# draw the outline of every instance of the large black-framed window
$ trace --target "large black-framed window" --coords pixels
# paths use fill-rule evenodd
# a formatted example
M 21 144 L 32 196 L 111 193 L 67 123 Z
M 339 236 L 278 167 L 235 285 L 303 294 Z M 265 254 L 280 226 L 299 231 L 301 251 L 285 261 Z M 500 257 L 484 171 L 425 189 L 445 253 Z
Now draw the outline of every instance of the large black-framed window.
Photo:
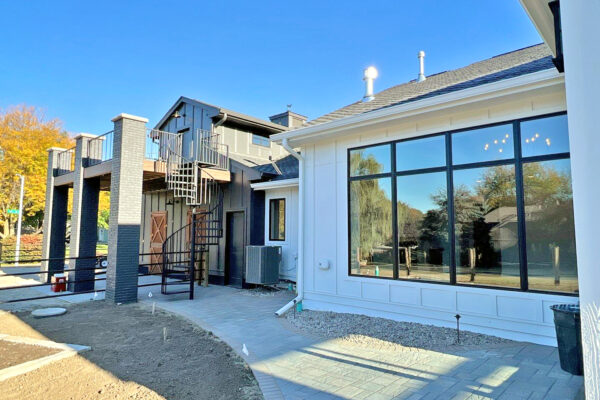
M 286 223 L 285 212 L 286 214 L 285 205 L 286 203 L 285 198 L 281 198 L 277 199 L 270 199 L 269 204 L 269 241 L 285 241 L 285 233 Z
M 567 120 L 567 113 L 557 113 L 460 130 L 348 149 L 348 211 L 349 275 L 404 280 L 573 295 L 578 292 Z

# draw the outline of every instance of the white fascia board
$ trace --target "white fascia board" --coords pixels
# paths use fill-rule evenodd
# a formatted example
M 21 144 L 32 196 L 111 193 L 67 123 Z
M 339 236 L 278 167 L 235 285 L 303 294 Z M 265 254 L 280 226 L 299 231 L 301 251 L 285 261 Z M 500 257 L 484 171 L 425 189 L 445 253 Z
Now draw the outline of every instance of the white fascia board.
M 519 0 L 522 6 L 538 32 L 544 41 L 549 47 L 554 56 L 556 56 L 556 47 L 554 27 L 554 17 L 548 5 L 549 0 Z
M 400 119 L 443 110 L 464 105 L 491 100 L 510 95 L 521 95 L 527 92 L 552 86 L 564 85 L 564 76 L 553 68 L 538 72 L 454 92 L 368 112 L 304 128 L 272 135 L 271 140 L 280 144 L 286 137 L 292 146 L 297 146 L 323 139 L 330 139 L 342 134 L 349 130 L 372 125 L 376 123 L 388 122 Z
M 253 183 L 251 184 L 251 188 L 255 190 L 262 190 L 277 189 L 291 187 L 297 187 L 299 183 L 299 178 L 289 179 L 272 181 Z

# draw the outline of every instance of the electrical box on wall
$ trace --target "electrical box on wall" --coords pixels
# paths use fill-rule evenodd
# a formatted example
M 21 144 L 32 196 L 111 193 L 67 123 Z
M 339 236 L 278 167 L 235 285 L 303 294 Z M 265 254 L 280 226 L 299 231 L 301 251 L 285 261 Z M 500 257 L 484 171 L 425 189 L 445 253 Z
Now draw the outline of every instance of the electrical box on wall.
M 318 268 L 322 270 L 327 270 L 331 267 L 330 266 L 329 260 L 328 260 L 323 259 L 318 261 Z

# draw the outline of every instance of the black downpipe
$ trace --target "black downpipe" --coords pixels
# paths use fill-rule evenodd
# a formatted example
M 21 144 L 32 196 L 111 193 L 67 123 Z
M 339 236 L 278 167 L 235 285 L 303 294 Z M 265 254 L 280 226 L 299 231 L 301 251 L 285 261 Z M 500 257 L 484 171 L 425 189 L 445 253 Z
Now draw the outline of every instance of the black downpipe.
M 196 213 L 192 212 L 191 230 L 190 235 L 191 235 L 190 242 L 190 254 L 189 277 L 189 299 L 192 300 L 194 299 L 194 289 L 195 267 L 195 258 L 196 236 L 197 236 L 196 231 Z

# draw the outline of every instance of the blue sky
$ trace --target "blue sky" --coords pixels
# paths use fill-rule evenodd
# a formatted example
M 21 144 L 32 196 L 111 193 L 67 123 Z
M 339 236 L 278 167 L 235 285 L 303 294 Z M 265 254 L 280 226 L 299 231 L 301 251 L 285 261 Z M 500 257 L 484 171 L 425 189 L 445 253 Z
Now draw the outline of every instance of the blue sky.
M 374 64 L 380 72 L 374 86 L 376 91 L 416 78 L 418 71 L 417 51 L 426 50 L 426 75 L 456 68 L 482 59 L 542 42 L 517 0 L 491 1 L 458 0 L 386 1 L 228 1 L 119 1 L 83 2 L 54 0 L 23 2 L 0 2 L 0 13 L 5 17 L 0 28 L 0 108 L 24 103 L 41 107 L 48 118 L 60 118 L 69 132 L 101 133 L 112 129 L 110 119 L 121 111 L 147 117 L 153 126 L 181 94 L 262 118 L 284 111 L 289 103 L 295 111 L 313 118 L 360 99 L 363 93 L 362 69 Z

